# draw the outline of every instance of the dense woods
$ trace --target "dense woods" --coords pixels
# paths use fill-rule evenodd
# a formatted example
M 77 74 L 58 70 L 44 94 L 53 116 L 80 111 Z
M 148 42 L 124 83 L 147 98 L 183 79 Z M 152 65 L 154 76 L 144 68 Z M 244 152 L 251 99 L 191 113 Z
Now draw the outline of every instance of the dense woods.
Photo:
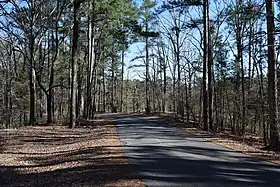
M 243 136 L 254 134 L 263 137 L 264 145 L 271 149 L 280 150 L 278 102 L 279 57 L 280 53 L 278 31 L 280 20 L 278 12 L 273 8 L 280 5 L 278 1 L 244 0 L 173 0 L 167 1 L 143 0 L 48 0 L 0 0 L 0 125 L 4 128 L 12 128 L 40 123 L 69 123 L 70 128 L 79 125 L 79 119 L 93 119 L 96 112 L 127 112 L 166 113 L 173 114 L 191 123 L 200 125 L 203 129 L 216 132 L 227 131 Z

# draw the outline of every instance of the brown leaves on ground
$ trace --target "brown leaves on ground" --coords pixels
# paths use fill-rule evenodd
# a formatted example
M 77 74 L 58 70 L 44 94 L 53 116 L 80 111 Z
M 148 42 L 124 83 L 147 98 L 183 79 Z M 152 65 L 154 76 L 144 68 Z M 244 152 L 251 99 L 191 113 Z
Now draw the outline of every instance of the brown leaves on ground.
M 250 135 L 246 135 L 245 137 L 240 136 L 231 134 L 230 132 L 214 133 L 204 131 L 196 128 L 184 127 L 183 128 L 184 130 L 190 133 L 195 135 L 206 139 L 211 141 L 215 143 L 231 149 L 238 152 L 241 152 L 248 155 L 267 161 L 280 164 L 280 154 L 273 151 L 268 151 L 263 149 L 263 142 L 260 137 Z
M 101 120 L 93 122 L 88 122 L 79 127 L 74 129 L 70 129 L 64 126 L 52 126 L 38 127 L 40 126 L 27 127 L 16 130 L 0 130 L 0 182 L 1 186 L 144 186 L 123 154 L 121 144 L 117 137 L 115 127 L 112 122 Z
M 166 115 L 161 115 L 160 118 L 169 121 L 174 124 L 176 125 L 176 127 L 180 128 L 193 135 L 206 139 L 233 150 L 239 152 L 267 161 L 275 163 L 280 164 L 280 153 L 277 153 L 273 151 L 269 151 L 262 149 L 264 148 L 264 144 L 262 138 L 257 136 L 249 135 L 249 134 L 245 136 L 246 137 L 231 134 L 230 132 L 214 133 L 204 131 L 198 128 L 193 128 L 199 126 L 198 124 L 188 123 L 190 124 L 183 123 L 182 120 L 177 120 L 179 119 L 175 117 L 176 116 L 164 114 Z

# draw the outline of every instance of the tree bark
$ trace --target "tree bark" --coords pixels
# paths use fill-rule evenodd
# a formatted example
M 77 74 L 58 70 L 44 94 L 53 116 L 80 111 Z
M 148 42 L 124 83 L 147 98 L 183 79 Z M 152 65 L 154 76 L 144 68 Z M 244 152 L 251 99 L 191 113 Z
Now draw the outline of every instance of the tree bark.
M 92 85 L 94 66 L 95 68 L 95 46 L 94 48 L 95 42 L 95 37 L 94 39 L 95 31 L 95 0 L 91 1 L 89 1 L 89 10 L 90 14 L 88 17 L 89 22 L 88 27 L 88 62 L 87 66 L 86 91 L 86 100 L 85 98 L 84 106 L 83 117 L 87 119 L 89 118 L 91 109 L 92 109 L 92 89 L 93 85 Z
M 177 80 L 178 78 L 177 87 L 177 92 L 178 96 L 177 103 L 178 110 L 177 111 L 179 116 L 184 117 L 184 104 L 182 99 L 183 97 L 181 89 L 181 72 L 180 55 L 180 45 L 179 41 L 180 33 L 179 27 L 176 27 L 175 31 L 176 39 L 176 53 L 177 69 Z
M 34 39 L 32 34 L 30 35 L 32 35 L 29 40 L 30 44 L 29 49 L 29 66 L 30 64 L 29 71 L 29 83 L 30 101 L 30 106 L 29 121 L 29 125 L 34 125 L 36 122 L 36 104 L 35 87 L 35 74 L 33 61 L 34 47 Z
M 76 117 L 76 105 L 77 85 L 77 71 L 76 56 L 77 48 L 79 33 L 79 22 L 78 17 L 79 13 L 80 1 L 78 0 L 74 0 L 74 6 L 73 13 L 74 11 L 73 24 L 72 44 L 71 61 L 71 79 L 70 98 L 70 128 L 74 128 L 76 125 L 77 120 Z
M 124 80 L 124 61 L 125 55 L 125 51 L 124 47 L 125 49 L 125 45 L 124 43 L 122 49 L 121 62 L 121 66 L 122 64 L 121 71 L 121 99 L 120 108 L 120 112 L 124 111 L 123 110 L 123 96 Z
M 208 72 L 207 70 L 208 76 L 207 75 L 208 80 L 207 82 L 208 84 L 208 121 L 210 130 L 214 131 L 213 122 L 213 94 L 212 79 L 213 75 L 212 68 L 212 53 L 211 36 L 210 31 L 209 14 L 209 10 L 207 15 L 208 19 L 208 53 L 208 63 L 207 68 L 208 66 Z
M 277 91 L 277 86 L 276 65 L 275 57 L 274 40 L 274 27 L 275 29 L 274 20 L 274 11 L 273 4 L 272 0 L 266 0 L 266 12 L 267 26 L 268 48 L 268 97 L 269 113 L 269 117 L 268 122 L 270 126 L 270 147 L 271 149 L 279 151 L 280 149 L 279 137 L 278 122 L 278 118 Z
M 146 113 L 149 115 L 151 111 L 150 106 L 150 86 L 149 69 L 149 48 L 148 37 L 147 35 L 145 39 L 146 47 L 145 45 L 146 57 L 145 63 L 146 69 Z M 148 33 L 148 20 L 144 20 L 146 21 L 145 30 L 146 28 L 146 33 Z
M 208 121 L 208 86 L 207 77 L 208 73 L 209 57 L 209 33 L 209 4 L 208 0 L 204 0 L 203 3 L 203 13 L 204 31 L 203 35 L 204 34 L 203 38 L 204 40 L 203 67 L 203 81 L 202 85 L 203 99 L 203 118 L 204 130 L 207 131 L 209 126 Z

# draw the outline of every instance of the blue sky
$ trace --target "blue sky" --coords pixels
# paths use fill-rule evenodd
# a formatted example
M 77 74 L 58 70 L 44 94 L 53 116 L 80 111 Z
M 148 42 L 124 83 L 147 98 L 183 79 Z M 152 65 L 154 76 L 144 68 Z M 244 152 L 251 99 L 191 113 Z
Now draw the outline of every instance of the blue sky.
M 230 61 L 234 59 L 235 45 L 235 39 L 234 32 L 230 29 L 226 29 L 227 25 L 224 19 L 224 24 L 222 24 L 220 33 L 223 33 L 223 39 L 228 38 L 227 42 L 230 44 L 232 51 L 231 50 L 228 52 L 228 56 L 227 60 Z M 127 53 L 126 54 L 126 70 L 130 65 L 135 64 L 143 64 L 143 60 L 139 60 L 132 62 L 129 61 L 139 54 L 139 49 L 141 50 L 146 46 L 142 43 L 137 43 L 132 45 L 131 45 Z M 216 14 L 222 10 L 226 5 L 225 3 L 235 3 L 235 1 L 225 0 L 226 1 L 220 0 L 210 0 L 210 19 L 216 17 Z M 197 31 L 198 30 L 193 29 L 195 30 L 189 31 L 190 37 L 186 42 L 185 47 L 189 46 L 191 42 L 197 45 L 197 42 L 200 41 L 200 37 Z M 139 68 L 135 69 L 130 69 L 130 78 L 139 78 L 139 73 L 143 78 L 145 73 L 144 68 Z M 200 17 L 202 18 L 201 11 L 198 11 L 198 8 L 191 8 L 190 13 L 191 17 L 195 18 Z M 248 67 L 247 61 L 248 61 L 246 52 L 244 55 L 245 69 L 247 65 Z M 275 2 L 275 12 L 275 16 L 278 11 L 278 9 Z M 170 16 L 167 14 L 162 14 L 164 15 L 166 19 L 170 19 Z M 251 0 L 254 2 L 262 2 L 264 1 L 258 0 Z M 194 49 L 197 51 L 193 54 L 198 54 L 198 49 Z M 267 28 L 266 27 L 264 21 L 263 29 Z M 230 32 L 231 32 L 231 37 L 227 38 Z M 138 4 L 141 0 L 137 0 Z M 162 1 L 157 1 L 160 2 L 164 2 Z
M 145 70 L 144 66 L 143 68 L 138 67 L 136 68 L 132 68 L 128 69 L 131 65 L 140 64 L 144 65 L 144 63 L 142 59 L 139 59 L 135 61 L 131 62 L 131 60 L 135 58 L 137 56 L 139 56 L 139 53 L 142 49 L 144 52 L 145 44 L 146 43 L 140 42 L 131 45 L 126 53 L 126 57 L 125 62 L 126 66 L 124 70 L 129 71 L 129 78 L 134 79 L 139 79 L 144 78 L 145 74 Z M 165 12 L 160 15 L 160 17 L 165 17 L 164 22 L 167 24 L 166 20 L 171 19 L 169 13 Z M 158 3 L 157 7 L 160 6 L 163 1 L 157 1 Z M 153 30 L 159 31 L 162 29 L 157 28 Z M 141 0 L 139 0 L 135 1 L 139 4 L 140 4 Z M 167 41 L 167 39 L 163 36 L 162 35 L 163 39 Z M 145 55 L 145 53 L 142 53 L 142 55 Z M 169 75 L 171 74 L 169 73 L 168 73 Z M 172 56 L 171 54 L 170 56 Z M 151 55 L 151 52 L 150 53 Z

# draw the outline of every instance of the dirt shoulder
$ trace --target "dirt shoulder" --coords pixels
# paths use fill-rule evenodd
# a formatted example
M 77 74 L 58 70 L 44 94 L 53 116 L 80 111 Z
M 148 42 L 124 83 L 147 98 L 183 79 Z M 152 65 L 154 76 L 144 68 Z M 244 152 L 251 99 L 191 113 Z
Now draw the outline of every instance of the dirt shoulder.
M 194 129 L 193 124 L 186 124 L 172 116 L 168 116 L 167 115 L 163 116 L 157 116 L 155 117 L 169 121 L 177 127 L 184 130 L 186 132 L 196 136 L 213 142 L 217 144 L 228 148 L 238 152 L 242 152 L 243 153 L 262 160 L 278 164 L 280 164 L 280 153 L 277 153 L 273 151 L 268 151 L 263 149 L 263 142 L 261 137 L 259 137 L 251 135 L 246 135 L 245 137 L 241 137 L 236 135 L 234 135 L 229 132 L 217 133 L 213 133 L 204 131 L 199 128 L 195 128 Z
M 102 120 L 96 120 L 98 121 L 86 123 L 79 127 L 74 129 L 70 129 L 64 126 L 38 126 L 26 127 L 15 130 L 0 130 L 0 182 L 1 186 L 118 186 L 144 186 L 143 182 L 139 178 L 134 171 L 132 167 L 124 156 L 121 144 L 117 136 L 115 126 L 113 122 Z

